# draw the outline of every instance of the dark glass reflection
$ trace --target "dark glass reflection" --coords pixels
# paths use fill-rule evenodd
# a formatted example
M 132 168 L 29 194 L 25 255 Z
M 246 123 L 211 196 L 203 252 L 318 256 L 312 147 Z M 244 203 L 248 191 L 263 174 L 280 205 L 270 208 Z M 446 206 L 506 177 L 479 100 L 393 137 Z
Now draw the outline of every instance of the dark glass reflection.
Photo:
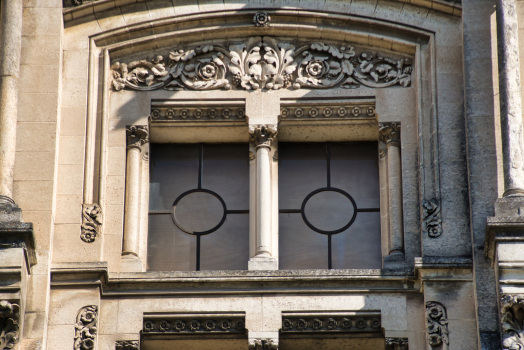
M 249 226 L 248 218 L 249 192 L 249 171 L 248 158 L 249 150 L 247 144 L 152 144 L 150 151 L 150 203 L 148 253 L 148 270 L 153 271 L 179 270 L 183 271 L 200 270 L 247 269 Z M 176 224 L 172 221 L 176 218 Z
M 380 268 L 381 264 L 378 159 L 377 142 L 345 143 L 279 143 L 279 260 L 281 269 L 310 269 L 335 268 L 342 269 L 365 268 Z

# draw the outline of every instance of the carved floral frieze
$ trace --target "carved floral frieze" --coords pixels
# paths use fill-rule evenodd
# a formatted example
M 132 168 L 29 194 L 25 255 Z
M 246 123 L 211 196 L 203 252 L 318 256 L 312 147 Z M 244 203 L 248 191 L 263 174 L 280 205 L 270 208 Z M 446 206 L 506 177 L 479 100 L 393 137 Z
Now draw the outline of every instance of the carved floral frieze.
M 211 43 L 192 47 L 176 47 L 167 55 L 134 61 L 129 63 L 115 62 L 111 67 L 113 80 L 112 85 L 117 92 L 125 88 L 136 90 L 153 90 L 162 88 L 168 90 L 196 90 L 231 89 L 256 90 L 260 89 L 275 90 L 291 87 L 297 89 L 304 87 L 316 89 L 323 89 L 336 87 L 355 88 L 362 86 L 381 88 L 397 85 L 407 87 L 411 84 L 412 58 L 393 58 L 377 53 L 356 50 L 348 44 L 337 45 L 320 42 L 306 43 L 286 41 L 267 36 L 265 37 L 252 37 L 240 42 Z M 269 15 L 265 18 L 255 16 L 254 22 L 263 25 L 269 21 Z
M 91 306 L 86 306 L 79 310 L 76 321 L 75 328 L 74 346 L 74 350 L 90 350 L 94 349 L 95 344 L 96 340 L 97 329 L 98 307 L 94 305 L 89 305 Z
M 87 243 L 91 243 L 95 241 L 101 230 L 102 220 L 102 208 L 97 204 L 83 204 L 82 209 L 81 240 Z
M 430 301 L 426 303 L 426 317 L 428 333 L 428 342 L 431 347 L 438 347 L 444 344 L 449 345 L 447 312 L 445 308 L 441 303 L 437 302 Z
M 245 333 L 245 321 L 244 317 L 204 318 L 195 317 L 191 318 L 184 317 L 174 318 L 167 317 L 162 319 L 154 318 L 144 318 L 143 325 L 143 334 L 156 334 L 171 333 L 184 334 L 207 333 L 219 334 L 240 333 Z
M 10 302 L 3 299 L 0 303 L 0 350 L 12 349 L 19 340 L 19 317 L 20 319 L 19 310 L 20 310 L 19 305 Z
M 432 238 L 438 238 L 442 233 L 442 222 L 440 210 L 440 206 L 435 199 L 430 201 L 424 201 L 422 205 L 423 209 L 423 233 L 427 235 Z
M 334 332 L 338 333 L 343 332 L 373 332 L 381 330 L 381 320 L 379 315 L 362 315 L 357 314 L 353 315 L 347 315 L 329 316 L 319 315 L 315 317 L 313 316 L 283 316 L 282 325 L 281 331 L 284 333 L 309 332 Z
M 503 294 L 501 297 L 501 312 L 502 334 L 502 345 L 504 350 L 524 349 L 524 294 L 519 294 L 515 295 Z
M 367 118 L 375 118 L 376 114 L 374 106 L 370 105 L 336 105 L 310 106 L 282 106 L 280 116 L 284 119 L 298 119 L 296 118 L 309 119 L 313 118 L 322 119 L 336 119 Z
M 232 121 L 245 120 L 245 107 L 227 106 L 228 107 L 215 106 L 187 106 L 181 107 L 159 106 L 157 107 L 153 107 L 151 111 L 151 118 L 152 122 L 157 121 L 218 121 Z

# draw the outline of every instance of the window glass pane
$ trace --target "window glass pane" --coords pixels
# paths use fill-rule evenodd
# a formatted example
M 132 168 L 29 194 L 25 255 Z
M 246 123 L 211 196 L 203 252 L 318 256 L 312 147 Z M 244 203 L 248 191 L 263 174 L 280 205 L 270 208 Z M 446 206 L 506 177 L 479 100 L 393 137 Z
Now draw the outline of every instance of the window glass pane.
M 328 251 L 327 244 L 328 240 L 327 236 L 315 232 L 308 228 L 302 219 L 301 214 L 279 214 L 279 269 L 328 269 L 328 263 L 327 255 Z
M 150 145 L 150 192 L 149 196 L 150 210 L 171 210 L 173 203 L 178 196 L 189 189 L 196 188 L 198 184 L 198 162 L 199 158 L 198 149 L 199 146 L 195 144 L 153 144 Z
M 213 191 L 217 193 L 222 197 L 226 204 L 228 209 L 235 210 L 244 210 L 249 208 L 249 149 L 248 144 L 205 144 L 203 151 L 204 161 L 202 187 Z
M 226 221 L 222 227 L 216 231 L 210 234 L 201 237 L 201 270 L 247 270 L 249 257 L 249 214 L 235 214 L 228 215 Z
M 331 268 L 347 269 L 352 268 L 381 268 L 380 208 L 377 142 L 345 143 L 279 143 L 279 209 L 280 213 L 279 234 L 279 251 L 280 267 L 300 269 L 309 268 L 328 268 L 331 260 Z M 329 253 L 329 235 L 331 235 L 331 257 Z M 358 209 L 365 209 L 372 212 L 359 212 Z M 303 219 L 301 210 L 305 202 Z
M 175 270 L 184 271 L 205 270 L 246 269 L 249 256 L 249 149 L 247 144 L 152 144 L 151 152 L 150 216 L 148 246 L 148 270 Z M 223 200 L 228 210 L 243 211 L 230 214 L 224 212 Z M 207 233 L 200 236 L 200 249 L 197 243 L 197 232 Z M 175 225 L 171 213 L 176 219 Z M 226 221 L 220 226 L 224 217 Z
M 171 215 L 162 214 L 160 215 L 149 215 L 148 252 L 148 271 L 194 271 L 196 266 L 196 237 L 185 233 L 179 230 L 173 222 Z
M 325 147 L 325 143 L 279 143 L 278 157 L 279 161 L 279 209 L 299 209 L 305 197 L 314 190 L 327 185 L 327 164 Z
M 382 265 L 380 243 L 381 239 L 380 226 L 380 213 L 359 212 L 354 223 L 348 230 L 332 236 L 332 254 L 333 268 L 338 269 L 380 269 Z
M 376 142 L 354 142 L 350 143 L 331 143 L 331 185 L 347 192 L 353 197 L 357 204 L 357 208 L 378 208 L 380 199 L 379 194 L 380 189 L 378 171 L 378 146 Z

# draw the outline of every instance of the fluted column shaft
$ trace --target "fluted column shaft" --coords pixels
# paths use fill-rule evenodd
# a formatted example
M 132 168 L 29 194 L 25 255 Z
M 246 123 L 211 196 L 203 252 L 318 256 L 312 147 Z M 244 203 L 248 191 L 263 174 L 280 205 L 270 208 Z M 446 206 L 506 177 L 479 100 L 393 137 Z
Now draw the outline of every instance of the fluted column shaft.
M 18 95 L 22 26 L 23 5 L 22 0 L 0 0 L 1 12 L 1 37 L 0 60 L 0 203 L 2 200 L 2 196 L 12 198 L 13 194 L 13 172 L 15 159 Z
M 503 196 L 524 196 L 524 146 L 520 78 L 517 11 L 516 6 L 516 0 L 497 0 L 497 29 L 498 53 L 500 113 L 502 136 L 502 148 L 505 192 Z

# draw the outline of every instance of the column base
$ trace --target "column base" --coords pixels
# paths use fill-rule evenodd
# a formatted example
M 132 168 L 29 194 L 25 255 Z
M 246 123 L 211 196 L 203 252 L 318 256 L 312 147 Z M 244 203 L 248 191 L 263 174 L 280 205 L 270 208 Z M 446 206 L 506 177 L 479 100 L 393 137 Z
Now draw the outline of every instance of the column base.
M 277 259 L 273 257 L 252 257 L 248 262 L 248 270 L 278 270 L 278 259 Z

